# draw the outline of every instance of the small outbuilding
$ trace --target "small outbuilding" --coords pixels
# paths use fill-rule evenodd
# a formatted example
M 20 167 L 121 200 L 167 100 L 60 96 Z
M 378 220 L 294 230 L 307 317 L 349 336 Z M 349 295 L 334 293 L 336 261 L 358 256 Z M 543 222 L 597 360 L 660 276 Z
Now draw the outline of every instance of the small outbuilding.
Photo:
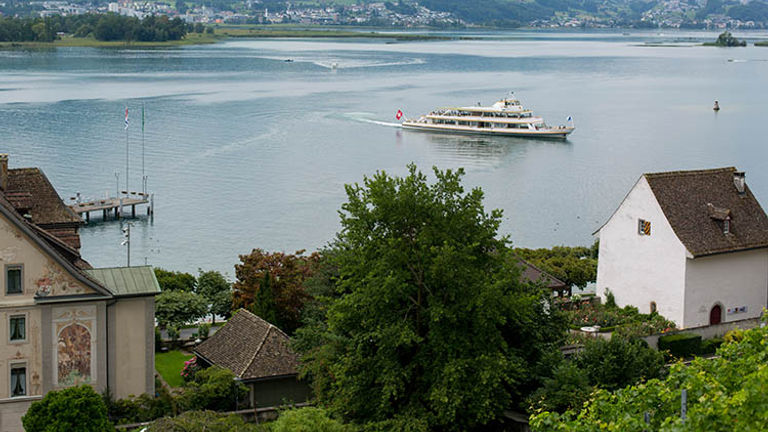
M 203 367 L 214 365 L 231 370 L 241 382 L 249 388 L 250 406 L 254 408 L 278 406 L 287 403 L 298 403 L 307 401 L 311 394 L 309 386 L 305 383 L 298 380 L 299 357 L 290 347 L 290 337 L 280 329 L 245 309 L 240 309 L 226 324 L 208 339 L 200 344 L 194 351 L 200 363 Z
M 572 287 L 559 279 L 544 271 L 527 261 L 520 258 L 518 262 L 521 268 L 521 281 L 528 282 L 539 282 L 551 291 L 561 297 L 570 297 L 572 293 Z

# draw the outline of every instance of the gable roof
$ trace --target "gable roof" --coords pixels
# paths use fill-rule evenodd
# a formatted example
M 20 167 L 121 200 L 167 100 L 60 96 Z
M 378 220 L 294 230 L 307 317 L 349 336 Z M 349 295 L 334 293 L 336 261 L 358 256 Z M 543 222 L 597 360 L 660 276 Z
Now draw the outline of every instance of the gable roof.
M 106 287 L 116 297 L 133 297 L 155 295 L 160 293 L 160 287 L 156 278 L 154 271 L 151 266 L 141 266 L 137 267 L 124 267 L 87 269 L 86 273 Z
M 43 227 L 55 224 L 71 224 L 80 225 L 83 221 L 71 209 L 64 204 L 53 186 L 43 172 L 38 168 L 17 168 L 8 170 L 8 182 L 7 193 L 22 206 L 26 209 L 31 218 L 31 222 Z
M 82 271 L 83 267 L 90 266 L 81 259 L 79 253 L 51 235 L 41 228 L 22 218 L 10 202 L 0 192 L 0 215 L 4 216 L 34 243 L 78 281 L 102 296 L 111 297 L 112 295 L 108 290 Z M 40 301 L 55 301 L 58 296 L 42 298 Z
M 548 288 L 552 290 L 558 290 L 568 288 L 565 282 L 562 281 L 537 267 L 525 260 L 518 258 L 518 264 L 522 267 L 521 280 L 529 282 L 535 282 L 540 281 Z
M 745 186 L 744 194 L 740 194 L 734 185 L 734 174 L 738 171 L 733 167 L 715 169 L 653 173 L 644 174 L 654 195 L 677 237 L 694 257 L 758 248 L 768 247 L 768 218 L 749 188 Z M 730 233 L 724 234 L 722 219 L 730 215 Z
M 195 354 L 212 364 L 228 369 L 234 372 L 236 376 L 245 381 L 260 380 L 294 375 L 298 374 L 298 357 L 289 346 L 290 338 L 278 328 L 245 309 L 240 309 L 227 323 L 208 339 L 202 343 L 194 350 Z

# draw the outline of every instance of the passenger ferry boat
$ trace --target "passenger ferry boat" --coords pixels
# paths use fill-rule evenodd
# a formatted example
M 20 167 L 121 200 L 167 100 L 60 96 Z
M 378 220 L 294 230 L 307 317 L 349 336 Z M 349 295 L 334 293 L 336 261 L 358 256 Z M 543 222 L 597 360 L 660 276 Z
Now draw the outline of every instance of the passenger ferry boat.
M 401 125 L 406 129 L 455 133 L 550 138 L 565 139 L 574 129 L 572 118 L 568 117 L 569 124 L 554 127 L 547 125 L 541 117 L 534 117 L 532 111 L 524 108 L 517 99 L 505 98 L 488 107 L 479 106 L 448 108 L 434 111 L 415 120 L 406 118 Z

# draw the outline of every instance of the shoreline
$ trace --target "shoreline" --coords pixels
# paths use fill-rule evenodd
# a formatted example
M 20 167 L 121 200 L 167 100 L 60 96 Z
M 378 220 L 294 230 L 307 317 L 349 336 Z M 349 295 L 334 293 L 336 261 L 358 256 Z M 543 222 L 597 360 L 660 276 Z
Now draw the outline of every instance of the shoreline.
M 74 47 L 113 48 L 157 48 L 212 44 L 230 39 L 249 38 L 354 38 L 387 39 L 398 41 L 451 40 L 462 40 L 475 39 L 468 37 L 455 37 L 440 35 L 436 35 L 405 33 L 384 33 L 375 31 L 337 30 L 303 29 L 267 29 L 261 28 L 215 27 L 215 34 L 206 34 L 190 33 L 180 40 L 159 41 L 155 42 L 129 41 L 102 41 L 91 38 L 84 38 L 69 36 L 65 36 L 52 42 L 0 42 L 0 49 L 27 48 L 41 49 L 46 48 Z
M 89 37 L 85 38 L 75 37 L 66 35 L 52 42 L 0 42 L 0 50 L 9 49 L 46 49 L 64 47 L 121 48 L 166 48 L 193 45 L 201 45 L 217 43 L 231 39 L 242 39 L 251 38 L 255 39 L 282 38 L 330 39 L 334 38 L 349 39 L 357 38 L 368 39 L 381 39 L 397 42 L 423 41 L 478 40 L 486 38 L 474 36 L 453 36 L 442 34 L 416 33 L 409 33 L 383 29 L 369 30 L 356 28 L 352 29 L 344 29 L 321 27 L 300 28 L 283 26 L 266 27 L 262 26 L 234 25 L 215 25 L 213 34 L 207 33 L 188 33 L 183 39 L 159 42 L 123 41 L 100 41 Z M 664 43 L 638 44 L 638 46 L 678 46 Z M 712 42 L 697 43 L 692 41 L 692 45 L 707 46 L 714 46 Z M 768 46 L 768 41 L 755 41 L 754 46 Z

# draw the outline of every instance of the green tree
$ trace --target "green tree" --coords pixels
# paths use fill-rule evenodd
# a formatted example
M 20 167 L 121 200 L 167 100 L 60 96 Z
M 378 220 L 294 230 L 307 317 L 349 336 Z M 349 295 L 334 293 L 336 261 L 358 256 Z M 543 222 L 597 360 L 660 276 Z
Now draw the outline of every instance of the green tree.
M 508 265 L 511 252 L 505 239 L 496 238 L 502 211 L 485 212 L 482 204 L 483 194 L 479 188 L 466 193 L 461 185 L 462 171 L 434 171 L 436 182 L 429 185 L 427 177 L 410 164 L 408 177 L 398 178 L 380 172 L 360 184 L 346 186 L 348 201 L 341 208 L 341 230 L 333 246 L 340 276 L 335 288 L 340 295 L 327 309 L 327 330 L 318 336 L 322 339 L 296 345 L 309 348 L 303 352 L 303 372 L 312 377 L 316 397 L 336 414 L 379 430 L 468 430 L 496 419 L 505 408 L 520 404 L 533 385 L 538 385 L 539 367 L 556 350 L 563 333 L 563 322 L 549 305 L 549 294 L 519 282 L 519 269 Z
M 746 41 L 740 40 L 736 38 L 728 31 L 724 31 L 724 32 L 720 34 L 714 44 L 715 46 L 726 47 L 735 47 L 746 46 Z
M 564 282 L 570 286 L 574 285 L 583 289 L 588 283 L 596 281 L 597 269 L 597 242 L 591 247 L 576 247 L 556 246 L 550 249 L 531 249 L 519 248 L 515 249 L 516 254 L 527 261 Z
M 48 392 L 43 399 L 32 403 L 26 414 L 21 419 L 26 432 L 68 432 L 76 430 L 86 432 L 101 432 L 115 430 L 107 418 L 107 408 L 101 396 L 95 392 L 90 385 L 82 385 L 61 390 Z
M 589 378 L 584 370 L 578 367 L 575 362 L 569 361 L 564 361 L 553 370 L 552 377 L 544 379 L 542 386 L 530 397 L 532 409 L 544 409 L 550 411 L 563 412 L 569 409 L 580 408 L 584 402 L 588 400 L 593 388 L 589 382 Z
M 330 417 L 326 411 L 320 408 L 314 407 L 306 407 L 304 408 L 288 410 L 281 413 L 277 420 L 271 424 L 271 432 L 353 432 L 357 429 L 351 425 L 346 425 L 339 421 Z
M 203 317 L 208 313 L 208 306 L 206 301 L 203 297 L 192 292 L 182 291 L 168 291 L 160 293 L 156 298 L 155 307 L 155 316 L 160 327 L 178 327 Z
M 162 291 L 185 291 L 190 292 L 195 291 L 197 283 L 196 279 L 191 273 L 169 271 L 159 268 L 155 268 L 154 271 L 159 284 Z
M 197 281 L 196 292 L 204 297 L 210 305 L 209 312 L 213 317 L 213 323 L 215 323 L 215 316 L 218 315 L 227 319 L 231 316 L 232 310 L 232 294 L 231 285 L 221 273 L 217 271 L 205 271 L 199 270 L 199 274 Z
M 260 286 L 256 293 L 254 301 L 251 307 L 252 312 L 263 319 L 271 323 L 277 323 L 278 321 L 276 304 L 270 275 L 268 272 L 260 282 Z
M 664 359 L 662 353 L 651 348 L 643 341 L 638 339 L 625 339 L 616 336 L 608 341 L 601 338 L 590 341 L 586 344 L 583 352 L 579 353 L 575 360 L 575 364 L 588 375 L 590 384 L 609 390 L 613 390 L 637 383 L 641 381 L 661 377 L 664 372 Z
M 211 411 L 189 411 L 174 417 L 165 417 L 154 422 L 147 428 L 148 432 L 255 432 L 260 431 L 267 432 L 269 429 L 256 425 L 248 424 L 238 415 L 227 415 L 221 414 Z

